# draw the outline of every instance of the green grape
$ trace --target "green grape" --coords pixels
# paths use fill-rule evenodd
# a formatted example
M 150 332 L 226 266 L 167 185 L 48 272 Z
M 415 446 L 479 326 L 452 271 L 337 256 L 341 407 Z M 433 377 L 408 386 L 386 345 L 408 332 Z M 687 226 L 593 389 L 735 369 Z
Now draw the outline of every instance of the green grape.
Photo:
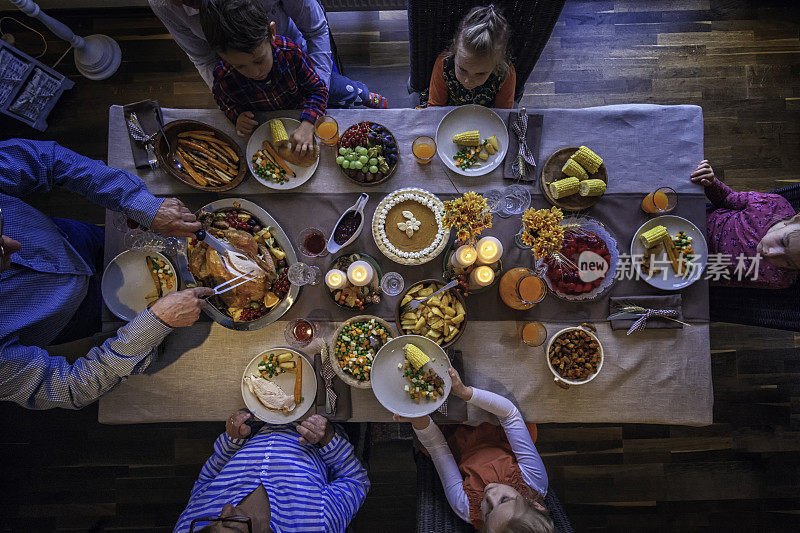
M 356 154 L 348 154 L 347 159 L 348 161 L 352 162 L 356 160 L 357 160 L 357 158 Z
M 365 164 L 367 164 L 369 158 L 365 155 L 361 155 L 358 159 L 360 163 Z
M 342 155 L 346 155 L 347 153 L 347 148 L 343 147 L 340 147 L 339 150 L 339 154 Z
M 378 162 L 377 158 L 373 157 L 374 158 L 370 158 L 369 161 L 368 160 L 370 166 L 375 166 L 379 163 Z
M 351 168 L 350 167 L 350 161 L 346 159 L 342 162 L 342 168 L 347 169 Z
M 363 163 L 360 161 L 356 161 L 352 163 L 351 167 L 357 169 L 357 170 L 361 170 L 363 167 Z
M 344 156 L 341 156 L 341 155 L 336 158 L 336 162 L 338 165 L 342 165 L 343 161 L 345 160 Z
M 365 155 L 367 152 L 367 148 L 365 147 L 359 146 L 357 149 L 358 153 L 361 155 Z
M 378 167 L 373 165 L 369 167 L 369 172 L 374 174 L 378 172 Z

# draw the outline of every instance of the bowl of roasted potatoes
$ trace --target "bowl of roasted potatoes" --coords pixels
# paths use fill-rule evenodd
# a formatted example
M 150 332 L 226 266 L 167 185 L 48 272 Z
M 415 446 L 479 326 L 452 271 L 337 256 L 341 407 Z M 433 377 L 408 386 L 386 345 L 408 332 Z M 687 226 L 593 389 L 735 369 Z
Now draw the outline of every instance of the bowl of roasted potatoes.
M 420 281 L 410 286 L 401 296 L 396 307 L 395 314 L 396 324 L 401 334 L 425 336 L 443 348 L 453 345 L 461 336 L 467 323 L 466 309 L 463 296 L 452 289 L 442 292 L 422 303 L 415 309 L 411 309 L 410 304 L 414 299 L 420 301 L 428 297 L 445 285 L 445 281 L 430 279 Z

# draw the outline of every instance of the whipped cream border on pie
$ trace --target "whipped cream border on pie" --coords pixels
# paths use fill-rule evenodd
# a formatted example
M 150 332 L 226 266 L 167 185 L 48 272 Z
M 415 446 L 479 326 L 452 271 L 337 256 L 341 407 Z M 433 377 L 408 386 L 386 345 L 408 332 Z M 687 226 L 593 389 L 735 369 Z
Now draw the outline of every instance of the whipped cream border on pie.
M 442 220 L 444 213 L 444 205 L 436 196 L 425 190 L 414 188 L 405 188 L 392 192 L 383 199 L 376 208 L 372 223 L 373 234 L 376 244 L 381 251 L 390 258 L 405 264 L 420 264 L 428 261 L 440 254 L 448 240 L 450 231 L 442 225 Z M 396 205 L 407 200 L 414 201 L 429 208 L 434 213 L 439 229 L 432 243 L 422 250 L 414 252 L 406 252 L 395 247 L 387 237 L 385 229 L 386 217 L 391 209 Z

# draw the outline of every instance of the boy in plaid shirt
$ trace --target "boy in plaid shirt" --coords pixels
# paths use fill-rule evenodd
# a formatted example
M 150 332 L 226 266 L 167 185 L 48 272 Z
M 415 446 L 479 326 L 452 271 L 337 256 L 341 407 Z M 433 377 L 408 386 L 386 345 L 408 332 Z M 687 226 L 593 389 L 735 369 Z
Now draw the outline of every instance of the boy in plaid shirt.
M 250 0 L 231 0 L 223 1 L 204 1 L 200 10 L 202 29 L 209 43 L 222 59 L 214 69 L 213 95 L 220 108 L 235 125 L 236 132 L 241 137 L 249 136 L 258 124 L 253 112 L 301 108 L 300 125 L 291 135 L 292 144 L 301 155 L 314 147 L 314 122 L 325 113 L 329 90 L 316 73 L 310 59 L 295 43 L 284 37 L 275 35 L 275 24 Z

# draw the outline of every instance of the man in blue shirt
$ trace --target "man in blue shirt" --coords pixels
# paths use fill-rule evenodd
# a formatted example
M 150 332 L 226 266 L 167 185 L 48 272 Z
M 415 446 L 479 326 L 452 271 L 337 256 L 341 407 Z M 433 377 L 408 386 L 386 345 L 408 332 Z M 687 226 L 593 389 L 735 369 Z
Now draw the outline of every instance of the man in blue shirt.
M 80 194 L 109 209 L 121 212 L 142 225 L 165 235 L 187 237 L 201 227 L 193 214 L 177 199 L 155 198 L 138 177 L 77 154 L 54 143 L 12 139 L 0 142 L 0 211 L 4 222 L 0 245 L 0 398 L 34 409 L 58 407 L 77 409 L 95 401 L 130 374 L 142 372 L 153 357 L 156 348 L 173 328 L 187 326 L 195 322 L 211 289 L 196 288 L 167 295 L 117 331 L 116 335 L 71 364 L 62 356 L 50 355 L 44 348 L 50 344 L 90 335 L 99 329 L 100 297 L 97 281 L 102 269 L 103 231 L 96 226 L 69 220 L 50 218 L 23 201 L 19 197 L 47 192 L 57 185 Z

